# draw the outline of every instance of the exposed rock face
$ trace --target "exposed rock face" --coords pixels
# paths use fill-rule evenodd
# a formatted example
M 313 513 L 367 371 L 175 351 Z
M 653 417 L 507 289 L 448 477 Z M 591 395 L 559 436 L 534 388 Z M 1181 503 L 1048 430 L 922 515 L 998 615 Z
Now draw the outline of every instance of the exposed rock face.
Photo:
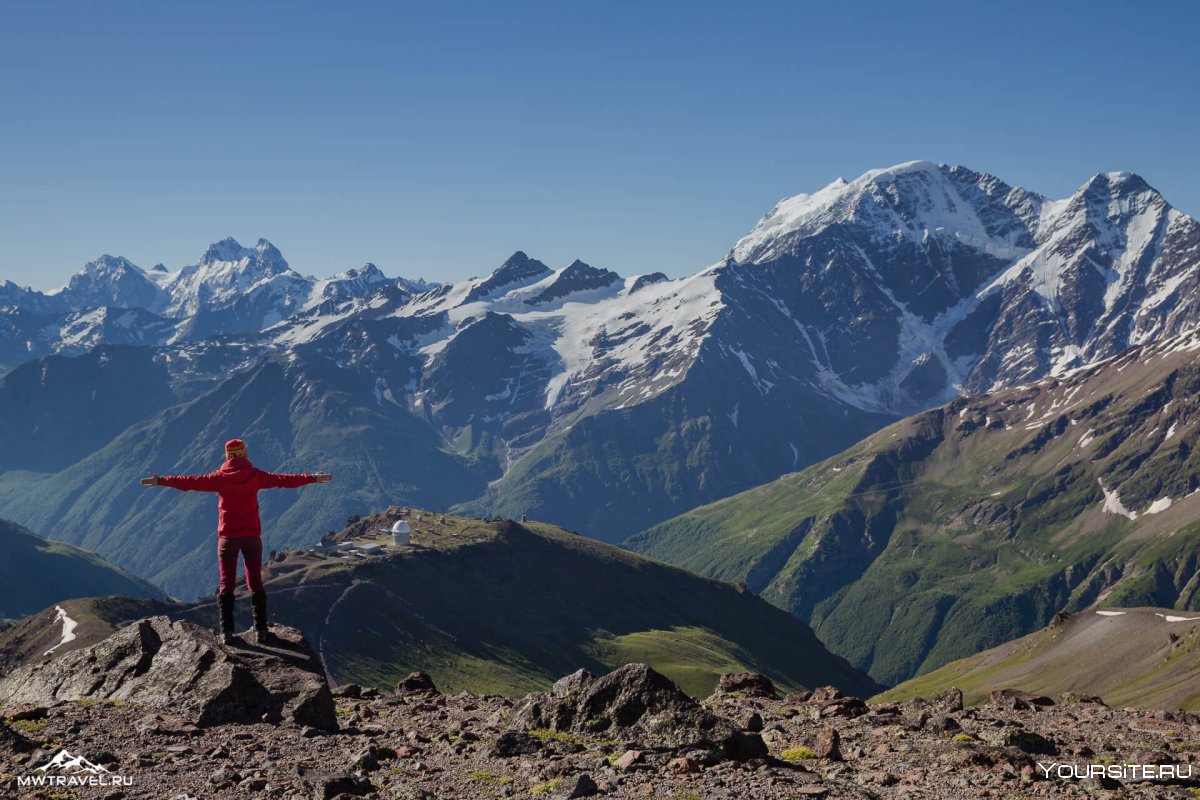
M 683 692 L 669 679 L 644 664 L 628 664 L 602 677 L 580 670 L 557 681 L 550 692 L 529 694 L 514 708 L 510 721 L 512 727 L 525 730 L 544 729 L 634 740 L 651 747 L 718 749 L 731 758 L 742 759 L 764 755 L 766 751 L 760 736 L 740 732 L 730 721 L 712 714 Z
M 319 661 L 297 629 L 274 626 L 275 642 L 268 646 L 244 644 L 228 647 L 218 644 L 212 632 L 195 624 L 160 616 L 139 620 L 92 647 L 71 652 L 55 660 L 23 668 L 0 681 L 0 703 L 8 705 L 23 703 L 51 704 L 80 699 L 108 700 L 119 699 L 153 708 L 169 710 L 203 727 L 228 723 L 283 722 L 329 730 L 337 728 L 334 702 Z

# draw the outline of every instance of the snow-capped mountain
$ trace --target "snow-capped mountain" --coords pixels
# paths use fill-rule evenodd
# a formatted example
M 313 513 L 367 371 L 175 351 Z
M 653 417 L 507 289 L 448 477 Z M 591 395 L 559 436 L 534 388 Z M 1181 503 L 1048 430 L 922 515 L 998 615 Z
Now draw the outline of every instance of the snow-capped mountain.
M 964 168 L 914 162 L 867 173 L 851 183 L 839 180 L 817 192 L 783 200 L 733 249 L 728 264 L 756 283 L 766 279 L 778 289 L 778 313 L 792 319 L 827 391 L 856 406 L 901 414 L 956 395 L 1016 385 L 1108 356 L 1128 346 L 1171 334 L 1196 321 L 1200 294 L 1200 224 L 1174 209 L 1141 178 L 1124 172 L 1096 175 L 1068 199 L 1055 201 Z
M 63 322 L 13 305 L 0 312 L 0 356 L 36 358 L 69 340 L 73 351 L 135 330 L 158 342 L 172 391 L 188 402 L 188 414 L 147 418 L 147 431 L 168 422 L 185 427 L 177 441 L 214 436 L 212 419 L 241 420 L 230 397 L 296 398 L 277 413 L 303 415 L 309 443 L 321 430 L 365 437 L 358 447 L 372 449 L 370 468 L 320 513 L 356 513 L 356 492 L 374 492 L 388 503 L 411 498 L 516 518 L 524 512 L 613 542 L 673 515 L 807 466 L 847 447 L 897 418 L 956 397 L 1021 384 L 1104 359 L 1131 345 L 1172 335 L 1200 322 L 1200 224 L 1174 209 L 1140 178 L 1126 173 L 1099 174 L 1067 199 L 1053 200 L 962 167 L 912 161 L 781 201 L 719 262 L 677 281 L 658 273 L 628 277 L 579 261 L 553 268 L 519 251 L 486 275 L 439 287 L 385 278 L 371 265 L 320 281 L 298 275 L 268 241 L 248 249 L 226 239 L 178 274 L 153 269 L 143 274 L 171 298 L 158 317 L 127 318 L 115 310 Z M 21 523 L 64 532 L 87 511 L 64 493 L 80 482 L 55 478 Z M 298 420 L 254 429 L 284 458 L 297 446 Z M 157 518 L 141 505 L 113 524 L 113 531 L 140 529 Z M 297 517 L 297 544 L 321 534 L 311 511 Z M 153 455 L 168 468 L 176 456 L 165 448 Z M 96 548 L 123 566 L 120 550 Z M 128 458 L 120 447 L 98 460 Z M 366 437 L 373 424 L 391 433 Z
M 164 310 L 169 302 L 169 296 L 146 272 L 123 257 L 114 257 L 107 254 L 87 264 L 69 280 L 68 285 L 48 294 L 50 299 L 66 309 L 74 311 L 89 310 L 108 306 L 112 307 L 144 309 L 156 313 Z
M 294 315 L 319 309 L 324 313 L 381 288 L 398 287 L 406 297 L 436 287 L 424 280 L 390 279 L 372 263 L 320 279 L 299 274 L 290 268 L 278 249 L 264 238 L 248 249 L 230 237 L 209 246 L 198 262 L 173 273 L 160 264 L 147 271 L 122 257 L 105 255 L 87 264 L 63 287 L 44 294 L 6 281 L 0 282 L 0 373 L 23 362 L 54 353 L 73 354 L 102 343 L 152 345 L 185 344 L 220 335 L 254 334 Z

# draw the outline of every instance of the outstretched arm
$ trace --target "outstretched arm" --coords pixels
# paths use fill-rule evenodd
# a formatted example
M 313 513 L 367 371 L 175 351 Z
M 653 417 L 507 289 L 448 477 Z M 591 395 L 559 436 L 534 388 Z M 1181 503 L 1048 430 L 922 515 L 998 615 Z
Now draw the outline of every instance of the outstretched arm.
M 198 491 L 215 492 L 220 490 L 222 483 L 220 472 L 214 472 L 205 475 L 195 476 L 160 476 L 154 475 L 141 481 L 142 485 L 149 486 L 157 485 L 170 487 L 185 491 Z
M 264 489 L 275 488 L 294 488 L 313 483 L 328 483 L 332 478 L 331 474 L 325 472 L 309 473 L 272 473 L 264 471 L 260 473 L 260 488 Z

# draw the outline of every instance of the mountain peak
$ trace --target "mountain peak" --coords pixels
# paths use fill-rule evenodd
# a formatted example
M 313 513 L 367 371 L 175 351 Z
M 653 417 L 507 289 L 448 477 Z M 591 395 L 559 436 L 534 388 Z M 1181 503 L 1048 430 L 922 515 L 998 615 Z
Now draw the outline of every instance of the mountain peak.
M 523 251 L 518 250 L 493 271 L 489 277 L 471 289 L 464 302 L 470 302 L 481 299 L 504 287 L 512 287 L 519 283 L 527 283 L 550 273 L 550 269 L 543 263 L 526 255 Z
M 116 273 L 130 271 L 137 273 L 144 273 L 142 269 L 123 257 L 113 256 L 109 254 L 104 254 L 93 261 L 88 262 L 76 275 Z
M 577 292 L 606 288 L 621 281 L 619 274 L 607 269 L 594 267 L 576 259 L 559 273 L 552 283 L 538 295 L 525 301 L 527 305 L 532 305 L 557 300 Z
M 1094 196 L 1098 195 L 1124 197 L 1148 192 L 1158 194 L 1140 175 L 1126 171 L 1101 172 L 1090 178 L 1080 189 L 1077 194 Z
M 810 194 L 800 194 L 781 200 L 733 249 L 729 255 L 738 263 L 759 263 L 784 256 L 798 241 L 835 225 L 851 225 L 873 239 L 887 239 L 898 235 L 915 241 L 938 229 L 990 246 L 1011 246 L 1009 232 L 996 222 L 997 206 L 1008 207 L 1022 198 L 1008 199 L 1011 188 L 992 176 L 962 167 L 917 160 L 868 171 L 849 182 L 839 178 Z
M 199 263 L 227 262 L 241 260 L 246 250 L 234 237 L 227 237 L 208 246 Z
M 232 237 L 227 237 L 209 246 L 199 262 L 200 267 L 218 264 L 231 264 L 241 268 L 254 267 L 256 272 L 265 272 L 273 275 L 288 270 L 289 266 L 279 250 L 269 241 L 262 238 L 258 239 L 255 248 L 246 248 Z

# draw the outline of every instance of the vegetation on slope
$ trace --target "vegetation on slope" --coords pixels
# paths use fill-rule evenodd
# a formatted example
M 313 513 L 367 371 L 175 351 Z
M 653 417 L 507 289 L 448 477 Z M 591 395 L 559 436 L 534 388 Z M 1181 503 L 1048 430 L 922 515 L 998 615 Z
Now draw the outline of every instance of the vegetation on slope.
M 273 619 L 302 629 L 321 656 L 333 680 L 389 688 L 410 671 L 425 670 L 443 690 L 515 695 L 548 687 L 555 679 L 583 667 L 599 674 L 633 660 L 649 663 L 695 695 L 709 695 L 721 673 L 747 670 L 766 674 L 785 690 L 832 684 L 862 696 L 882 688 L 844 660 L 829 653 L 806 624 L 750 593 L 552 526 L 437 515 L 394 508 L 379 515 L 354 519 L 330 541 L 386 545 L 378 555 L 311 550 L 279 552 L 268 565 L 267 582 Z M 76 610 L 81 616 L 114 625 L 144 614 L 142 607 L 117 608 L 110 606 Z M 207 601 L 170 608 L 169 614 L 213 626 L 216 614 L 213 602 Z M 412 547 L 392 547 L 388 535 L 378 533 L 403 517 L 415 528 Z M 8 654 L 13 637 L 54 626 L 46 614 L 0 640 L 0 653 Z M 249 625 L 249 604 L 239 596 L 239 623 Z
M 767 600 L 810 621 L 828 646 L 884 683 L 896 683 L 1044 626 L 1058 610 L 1079 610 L 1094 604 L 1196 608 L 1200 498 L 1193 494 L 1200 485 L 1200 368 L 1192 358 L 1200 340 L 1185 337 L 1131 352 L 1099 366 L 1025 387 L 948 405 L 896 423 L 830 460 L 648 529 L 626 542 L 629 548 L 723 580 L 742 580 Z
M 0 550 L 5 554 L 0 560 L 0 622 L 9 622 L 39 611 L 48 606 L 68 599 L 97 595 L 125 595 L 144 598 L 163 597 L 160 590 L 112 565 L 93 553 L 62 542 L 47 540 L 12 522 L 0 519 Z
M 904 683 L 880 695 L 876 700 L 906 700 L 916 696 L 932 696 L 953 685 L 963 691 L 966 704 L 985 702 L 989 692 L 1003 688 L 1012 688 L 1052 696 L 1067 692 L 1101 697 L 1109 706 L 1200 710 L 1200 615 L 1182 615 L 1170 609 L 1138 608 L 1093 610 L 1057 616 L 1046 628 L 995 648 L 956 661 Z

